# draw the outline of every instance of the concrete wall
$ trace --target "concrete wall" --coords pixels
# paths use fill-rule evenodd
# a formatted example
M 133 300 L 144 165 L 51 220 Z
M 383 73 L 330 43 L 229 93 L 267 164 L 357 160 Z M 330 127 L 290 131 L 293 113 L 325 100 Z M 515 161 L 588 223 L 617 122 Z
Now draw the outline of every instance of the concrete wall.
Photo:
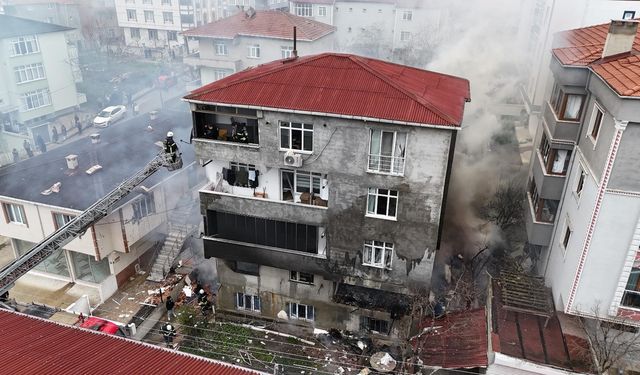
M 269 112 L 264 112 L 264 117 L 259 120 L 260 147 L 255 147 L 195 139 L 196 152 L 199 158 L 227 162 L 232 161 L 255 164 L 258 170 L 265 171 L 275 168 L 284 168 L 283 153 L 279 148 L 279 121 L 291 120 L 314 124 L 314 155 L 305 155 L 306 163 L 300 170 L 328 174 L 329 200 L 327 212 L 328 254 L 330 259 L 328 272 L 356 278 L 359 285 L 406 292 L 407 278 L 414 278 L 424 285 L 429 283 L 434 252 L 436 248 L 447 161 L 452 132 L 446 130 L 361 122 L 360 121 Z M 408 132 L 407 157 L 404 177 L 383 175 L 366 172 L 370 128 Z M 389 188 L 399 192 L 397 221 L 365 217 L 368 187 Z M 377 240 L 395 243 L 393 270 L 382 270 L 361 265 L 364 240 Z M 295 210 L 307 208 L 273 202 L 269 205 L 253 206 L 250 215 L 275 218 L 295 217 Z M 215 199 L 202 202 L 203 215 L 207 208 L 216 207 Z
M 640 192 L 640 176 L 638 173 L 638 166 L 640 166 L 640 156 L 638 152 L 638 144 L 640 144 L 640 123 L 633 123 L 628 124 L 623 134 L 619 149 L 616 157 L 608 187 L 612 189 L 616 189 L 635 192 Z M 602 149 L 607 143 L 603 142 Z M 604 138 L 605 142 L 608 139 Z

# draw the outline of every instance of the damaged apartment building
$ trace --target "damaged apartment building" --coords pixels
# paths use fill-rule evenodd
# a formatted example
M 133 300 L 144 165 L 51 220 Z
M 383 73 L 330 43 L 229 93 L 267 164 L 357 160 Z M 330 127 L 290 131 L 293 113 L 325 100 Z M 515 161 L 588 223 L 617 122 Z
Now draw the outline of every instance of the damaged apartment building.
M 243 71 L 204 86 L 184 97 L 191 106 L 196 156 L 204 166 L 210 183 L 199 193 L 205 227 L 204 240 L 205 258 L 216 258 L 220 285 L 217 297 L 218 309 L 310 327 L 371 331 L 394 337 L 407 337 L 411 325 L 410 306 L 416 291 L 428 289 L 434 257 L 439 245 L 445 199 L 456 137 L 462 120 L 465 103 L 471 99 L 468 80 L 349 54 L 326 53 L 278 60 Z

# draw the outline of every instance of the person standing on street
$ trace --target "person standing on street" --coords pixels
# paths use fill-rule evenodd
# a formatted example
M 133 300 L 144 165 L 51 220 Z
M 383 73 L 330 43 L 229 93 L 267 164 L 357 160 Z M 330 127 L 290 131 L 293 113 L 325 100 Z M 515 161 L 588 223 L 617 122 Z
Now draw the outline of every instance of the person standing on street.
M 25 139 L 23 143 L 23 147 L 25 150 L 27 154 L 28 158 L 30 158 L 34 155 L 32 150 L 31 147 L 30 143 Z
M 14 164 L 15 162 L 16 164 L 19 160 L 19 154 L 16 148 L 13 148 L 12 152 Z
M 67 137 L 67 130 L 64 124 L 63 125 L 62 123 L 61 128 L 62 141 L 65 142 Z
M 57 143 L 59 138 L 58 132 L 56 127 L 54 125 L 52 128 L 52 139 L 54 143 Z
M 47 150 L 45 142 L 41 135 L 37 135 L 36 138 L 36 144 L 38 148 L 41 153 L 46 153 Z
M 166 301 L 167 317 L 168 321 L 170 321 L 172 316 L 175 318 L 176 316 L 174 311 L 175 303 L 172 298 L 171 296 L 168 296 Z

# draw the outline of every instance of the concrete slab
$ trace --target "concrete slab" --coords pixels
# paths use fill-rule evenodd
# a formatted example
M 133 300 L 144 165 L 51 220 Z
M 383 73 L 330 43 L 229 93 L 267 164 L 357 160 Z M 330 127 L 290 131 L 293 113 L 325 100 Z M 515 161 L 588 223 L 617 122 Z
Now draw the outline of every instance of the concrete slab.
M 98 289 L 61 280 L 57 280 L 33 273 L 28 273 L 17 281 L 15 285 L 10 291 L 10 296 L 20 303 L 35 303 L 57 308 L 64 309 L 84 295 L 88 295 L 91 302 L 92 306 L 96 306 L 100 300 Z

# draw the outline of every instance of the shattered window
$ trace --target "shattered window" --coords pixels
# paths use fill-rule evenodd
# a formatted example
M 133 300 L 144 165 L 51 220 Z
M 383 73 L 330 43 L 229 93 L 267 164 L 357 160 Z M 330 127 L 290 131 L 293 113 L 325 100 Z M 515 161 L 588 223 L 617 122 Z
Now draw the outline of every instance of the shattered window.
M 309 273 L 294 271 L 290 271 L 290 281 L 292 281 L 302 283 L 313 284 L 314 282 L 314 275 Z
M 376 319 L 365 316 L 361 316 L 360 323 L 361 330 L 366 331 L 383 334 L 388 334 L 388 329 L 389 325 L 388 321 L 384 320 Z
M 394 245 L 391 243 L 379 241 L 365 241 L 363 253 L 363 265 L 374 267 L 391 269 L 393 250 Z
M 53 213 L 54 222 L 56 230 L 68 223 L 75 217 L 74 215 L 70 215 L 61 213 Z
M 250 295 L 242 293 L 236 293 L 236 308 L 240 310 L 244 310 L 260 312 L 261 308 L 260 297 L 258 296 Z

